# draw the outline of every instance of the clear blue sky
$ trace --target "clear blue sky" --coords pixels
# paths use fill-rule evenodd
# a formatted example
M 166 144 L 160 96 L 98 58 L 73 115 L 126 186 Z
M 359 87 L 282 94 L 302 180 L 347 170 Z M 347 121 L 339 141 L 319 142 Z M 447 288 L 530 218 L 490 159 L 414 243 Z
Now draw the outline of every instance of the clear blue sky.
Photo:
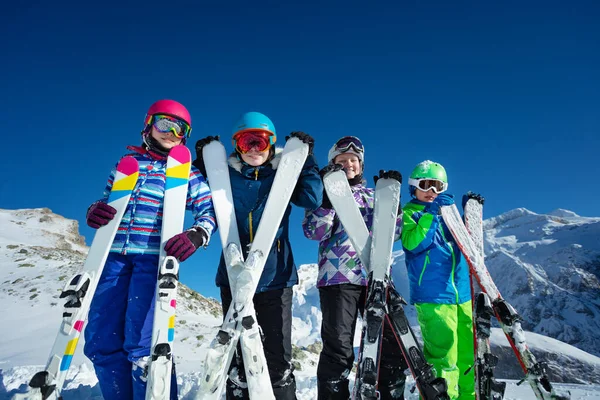
M 288 5 L 278 2 L 145 2 L 129 7 L 127 2 L 73 3 L 67 6 L 38 2 L 16 7 L 16 1 L 2 7 L 0 80 L 0 115 L 6 171 L 0 183 L 0 209 L 44 207 L 79 222 L 89 244 L 94 232 L 84 224 L 86 207 L 101 195 L 108 172 L 130 144 L 139 144 L 142 120 L 149 104 L 160 98 L 173 98 L 187 105 L 194 119 L 191 143 L 207 135 L 222 134 L 228 147 L 231 125 L 240 113 L 253 110 L 267 114 L 275 123 L 281 141 L 291 130 L 302 130 L 316 137 L 316 156 L 324 166 L 328 149 L 342 135 L 358 135 L 366 145 L 366 171 L 369 178 L 380 169 L 398 169 L 407 177 L 415 164 L 427 158 L 442 163 L 448 170 L 451 194 L 478 191 L 486 197 L 486 218 L 521 206 L 542 214 L 561 207 L 585 216 L 598 216 L 600 136 L 600 3 L 591 1 L 472 1 L 320 2 L 310 1 Z M 182 265 L 182 281 L 206 295 L 218 296 L 213 281 L 221 245 L 217 235 L 208 250 L 200 251 Z M 292 241 L 298 264 L 316 262 L 316 243 L 307 241 L 301 233 L 301 210 L 293 213 Z M 410 197 L 404 187 L 403 202 Z

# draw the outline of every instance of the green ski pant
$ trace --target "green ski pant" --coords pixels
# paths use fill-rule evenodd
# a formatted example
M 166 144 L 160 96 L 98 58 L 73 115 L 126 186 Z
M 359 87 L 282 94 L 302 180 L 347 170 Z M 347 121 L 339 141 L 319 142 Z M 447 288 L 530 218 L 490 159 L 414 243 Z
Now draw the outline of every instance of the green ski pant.
M 468 301 L 459 305 L 445 304 L 419 303 L 415 305 L 424 343 L 424 354 L 428 362 L 436 368 L 437 375 L 446 379 L 448 386 L 448 393 L 451 399 L 470 400 L 475 400 L 475 391 L 474 368 L 465 376 L 465 371 L 474 365 L 474 347 L 472 309 L 472 302 Z

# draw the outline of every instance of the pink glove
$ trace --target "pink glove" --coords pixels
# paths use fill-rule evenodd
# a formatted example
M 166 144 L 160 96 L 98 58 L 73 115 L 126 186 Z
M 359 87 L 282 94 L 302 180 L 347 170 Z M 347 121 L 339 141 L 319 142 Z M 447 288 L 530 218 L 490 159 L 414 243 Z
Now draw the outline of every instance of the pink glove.
M 108 224 L 114 217 L 116 213 L 116 209 L 109 205 L 101 201 L 97 201 L 91 205 L 88 209 L 87 213 L 86 218 L 87 225 L 95 229 L 97 229 Z
M 172 256 L 183 262 L 188 258 L 200 247 L 208 244 L 208 234 L 202 227 L 197 227 L 176 235 L 169 239 L 165 245 L 165 250 L 168 256 Z

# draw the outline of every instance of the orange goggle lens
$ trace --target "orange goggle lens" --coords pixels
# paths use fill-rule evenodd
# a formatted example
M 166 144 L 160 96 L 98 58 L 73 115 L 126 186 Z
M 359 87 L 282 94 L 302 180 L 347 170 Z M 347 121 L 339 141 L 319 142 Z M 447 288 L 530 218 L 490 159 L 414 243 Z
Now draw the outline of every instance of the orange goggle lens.
M 234 144 L 237 150 L 242 153 L 246 153 L 253 149 L 261 152 L 269 149 L 271 145 L 271 134 L 267 132 L 263 131 L 245 131 L 236 134 L 233 138 Z

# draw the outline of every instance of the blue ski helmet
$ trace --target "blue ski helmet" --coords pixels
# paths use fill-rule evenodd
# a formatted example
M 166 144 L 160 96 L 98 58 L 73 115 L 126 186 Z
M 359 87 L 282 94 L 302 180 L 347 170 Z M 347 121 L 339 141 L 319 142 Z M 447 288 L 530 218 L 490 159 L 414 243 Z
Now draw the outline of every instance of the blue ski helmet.
M 232 132 L 232 139 L 237 134 L 246 131 L 258 130 L 270 133 L 270 144 L 273 145 L 276 141 L 276 131 L 273 122 L 264 114 L 257 112 L 246 112 L 240 117 L 234 126 Z M 235 138 L 234 140 L 234 147 L 235 145 Z

